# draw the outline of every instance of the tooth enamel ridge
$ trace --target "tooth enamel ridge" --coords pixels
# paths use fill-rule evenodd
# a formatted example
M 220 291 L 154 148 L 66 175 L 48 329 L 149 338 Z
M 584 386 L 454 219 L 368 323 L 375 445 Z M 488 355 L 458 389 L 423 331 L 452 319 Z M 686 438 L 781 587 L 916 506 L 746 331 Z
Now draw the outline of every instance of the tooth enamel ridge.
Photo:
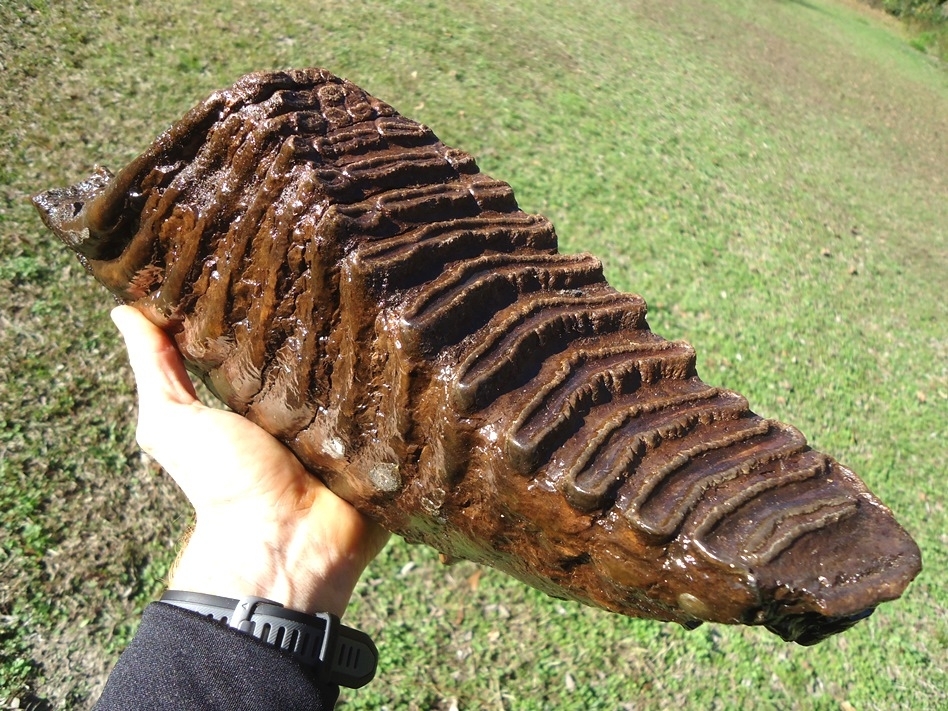
M 761 625 L 807 645 L 851 625 L 881 602 L 897 598 L 920 569 L 919 548 L 850 470 L 808 446 L 799 430 L 754 414 L 742 396 L 701 382 L 690 344 L 662 339 L 648 328 L 644 299 L 612 289 L 592 255 L 559 255 L 554 228 L 545 218 L 521 212 L 509 185 L 479 173 L 475 160 L 350 83 L 319 70 L 250 75 L 203 101 L 115 177 L 102 171 L 72 189 L 50 191 L 33 199 L 47 223 L 107 288 L 173 334 L 190 367 L 225 403 L 275 435 L 338 494 L 397 534 L 437 547 L 448 558 L 464 557 L 499 568 L 546 592 L 628 615 L 673 620 L 692 627 L 702 620 Z

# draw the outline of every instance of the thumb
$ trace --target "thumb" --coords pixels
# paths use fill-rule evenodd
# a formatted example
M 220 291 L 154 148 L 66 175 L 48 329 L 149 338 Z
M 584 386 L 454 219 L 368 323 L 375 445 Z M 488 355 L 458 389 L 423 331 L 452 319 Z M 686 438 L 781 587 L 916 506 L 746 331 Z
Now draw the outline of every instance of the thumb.
M 121 305 L 112 310 L 111 317 L 124 339 L 128 351 L 130 363 L 135 376 L 141 410 L 168 404 L 193 404 L 198 400 L 195 391 L 176 346 L 166 333 L 150 322 L 141 312 L 131 306 Z

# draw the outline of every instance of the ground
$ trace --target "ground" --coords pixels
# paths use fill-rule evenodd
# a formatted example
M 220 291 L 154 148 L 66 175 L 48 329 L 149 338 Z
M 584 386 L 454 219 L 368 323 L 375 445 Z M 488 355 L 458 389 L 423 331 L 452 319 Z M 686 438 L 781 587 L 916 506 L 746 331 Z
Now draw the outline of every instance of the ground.
M 943 482 L 948 415 L 948 308 L 943 300 L 948 216 L 948 75 L 940 64 L 915 50 L 889 20 L 842 3 L 818 0 L 520 3 L 304 2 L 110 3 L 14 2 L 0 5 L 0 365 L 7 376 L 0 393 L 0 707 L 88 708 L 146 604 L 156 595 L 191 514 L 173 485 L 134 443 L 135 399 L 122 347 L 107 317 L 109 298 L 40 224 L 27 196 L 86 176 L 97 161 L 118 169 L 201 97 L 253 69 L 316 64 L 345 75 L 477 157 L 483 171 L 512 183 L 523 208 L 552 218 L 565 251 L 591 250 L 603 259 L 612 284 L 645 295 L 655 332 L 694 343 L 704 380 L 745 393 L 757 412 L 796 424 L 816 446 L 855 468 L 920 541 L 926 569 L 901 601 L 882 606 L 869 621 L 811 650 L 789 647 L 760 630 L 707 625 L 690 634 L 674 626 L 623 619 L 549 599 L 493 571 L 464 563 L 445 569 L 432 551 L 394 541 L 364 577 L 348 621 L 372 633 L 383 653 L 380 681 L 343 699 L 349 708 L 703 708 L 936 709 L 948 706 L 948 541 Z

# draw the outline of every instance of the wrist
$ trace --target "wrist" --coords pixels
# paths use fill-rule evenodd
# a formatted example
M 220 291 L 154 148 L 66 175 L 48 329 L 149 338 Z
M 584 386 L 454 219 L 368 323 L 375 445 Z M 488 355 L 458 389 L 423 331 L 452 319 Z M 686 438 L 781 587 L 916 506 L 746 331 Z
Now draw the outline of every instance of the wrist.
M 172 568 L 168 582 L 170 588 L 230 598 L 253 596 L 274 600 L 289 609 L 307 613 L 327 612 L 342 618 L 362 568 L 350 561 L 329 555 L 308 541 L 294 541 L 292 537 L 268 536 L 252 528 L 226 533 L 222 527 L 197 525 Z
M 214 620 L 291 655 L 301 664 L 315 674 L 320 682 L 358 688 L 368 683 L 374 677 L 378 661 L 378 652 L 370 637 L 364 633 L 341 624 L 337 616 L 324 612 L 311 615 L 288 609 L 276 602 L 255 597 L 236 599 L 179 590 L 167 590 L 161 598 L 161 603 L 186 609 Z

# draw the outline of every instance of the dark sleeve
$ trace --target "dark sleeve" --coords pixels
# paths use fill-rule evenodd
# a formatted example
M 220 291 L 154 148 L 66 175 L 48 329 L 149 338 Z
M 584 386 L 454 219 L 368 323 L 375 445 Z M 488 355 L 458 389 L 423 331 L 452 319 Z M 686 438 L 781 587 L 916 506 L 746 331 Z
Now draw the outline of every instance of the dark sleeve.
M 279 711 L 293 709 L 312 711 L 327 711 L 333 708 L 339 693 L 337 685 L 320 685 L 291 657 L 249 636 L 187 610 L 155 602 L 145 610 L 138 632 L 112 671 L 95 711 L 196 709 L 201 710 Z

